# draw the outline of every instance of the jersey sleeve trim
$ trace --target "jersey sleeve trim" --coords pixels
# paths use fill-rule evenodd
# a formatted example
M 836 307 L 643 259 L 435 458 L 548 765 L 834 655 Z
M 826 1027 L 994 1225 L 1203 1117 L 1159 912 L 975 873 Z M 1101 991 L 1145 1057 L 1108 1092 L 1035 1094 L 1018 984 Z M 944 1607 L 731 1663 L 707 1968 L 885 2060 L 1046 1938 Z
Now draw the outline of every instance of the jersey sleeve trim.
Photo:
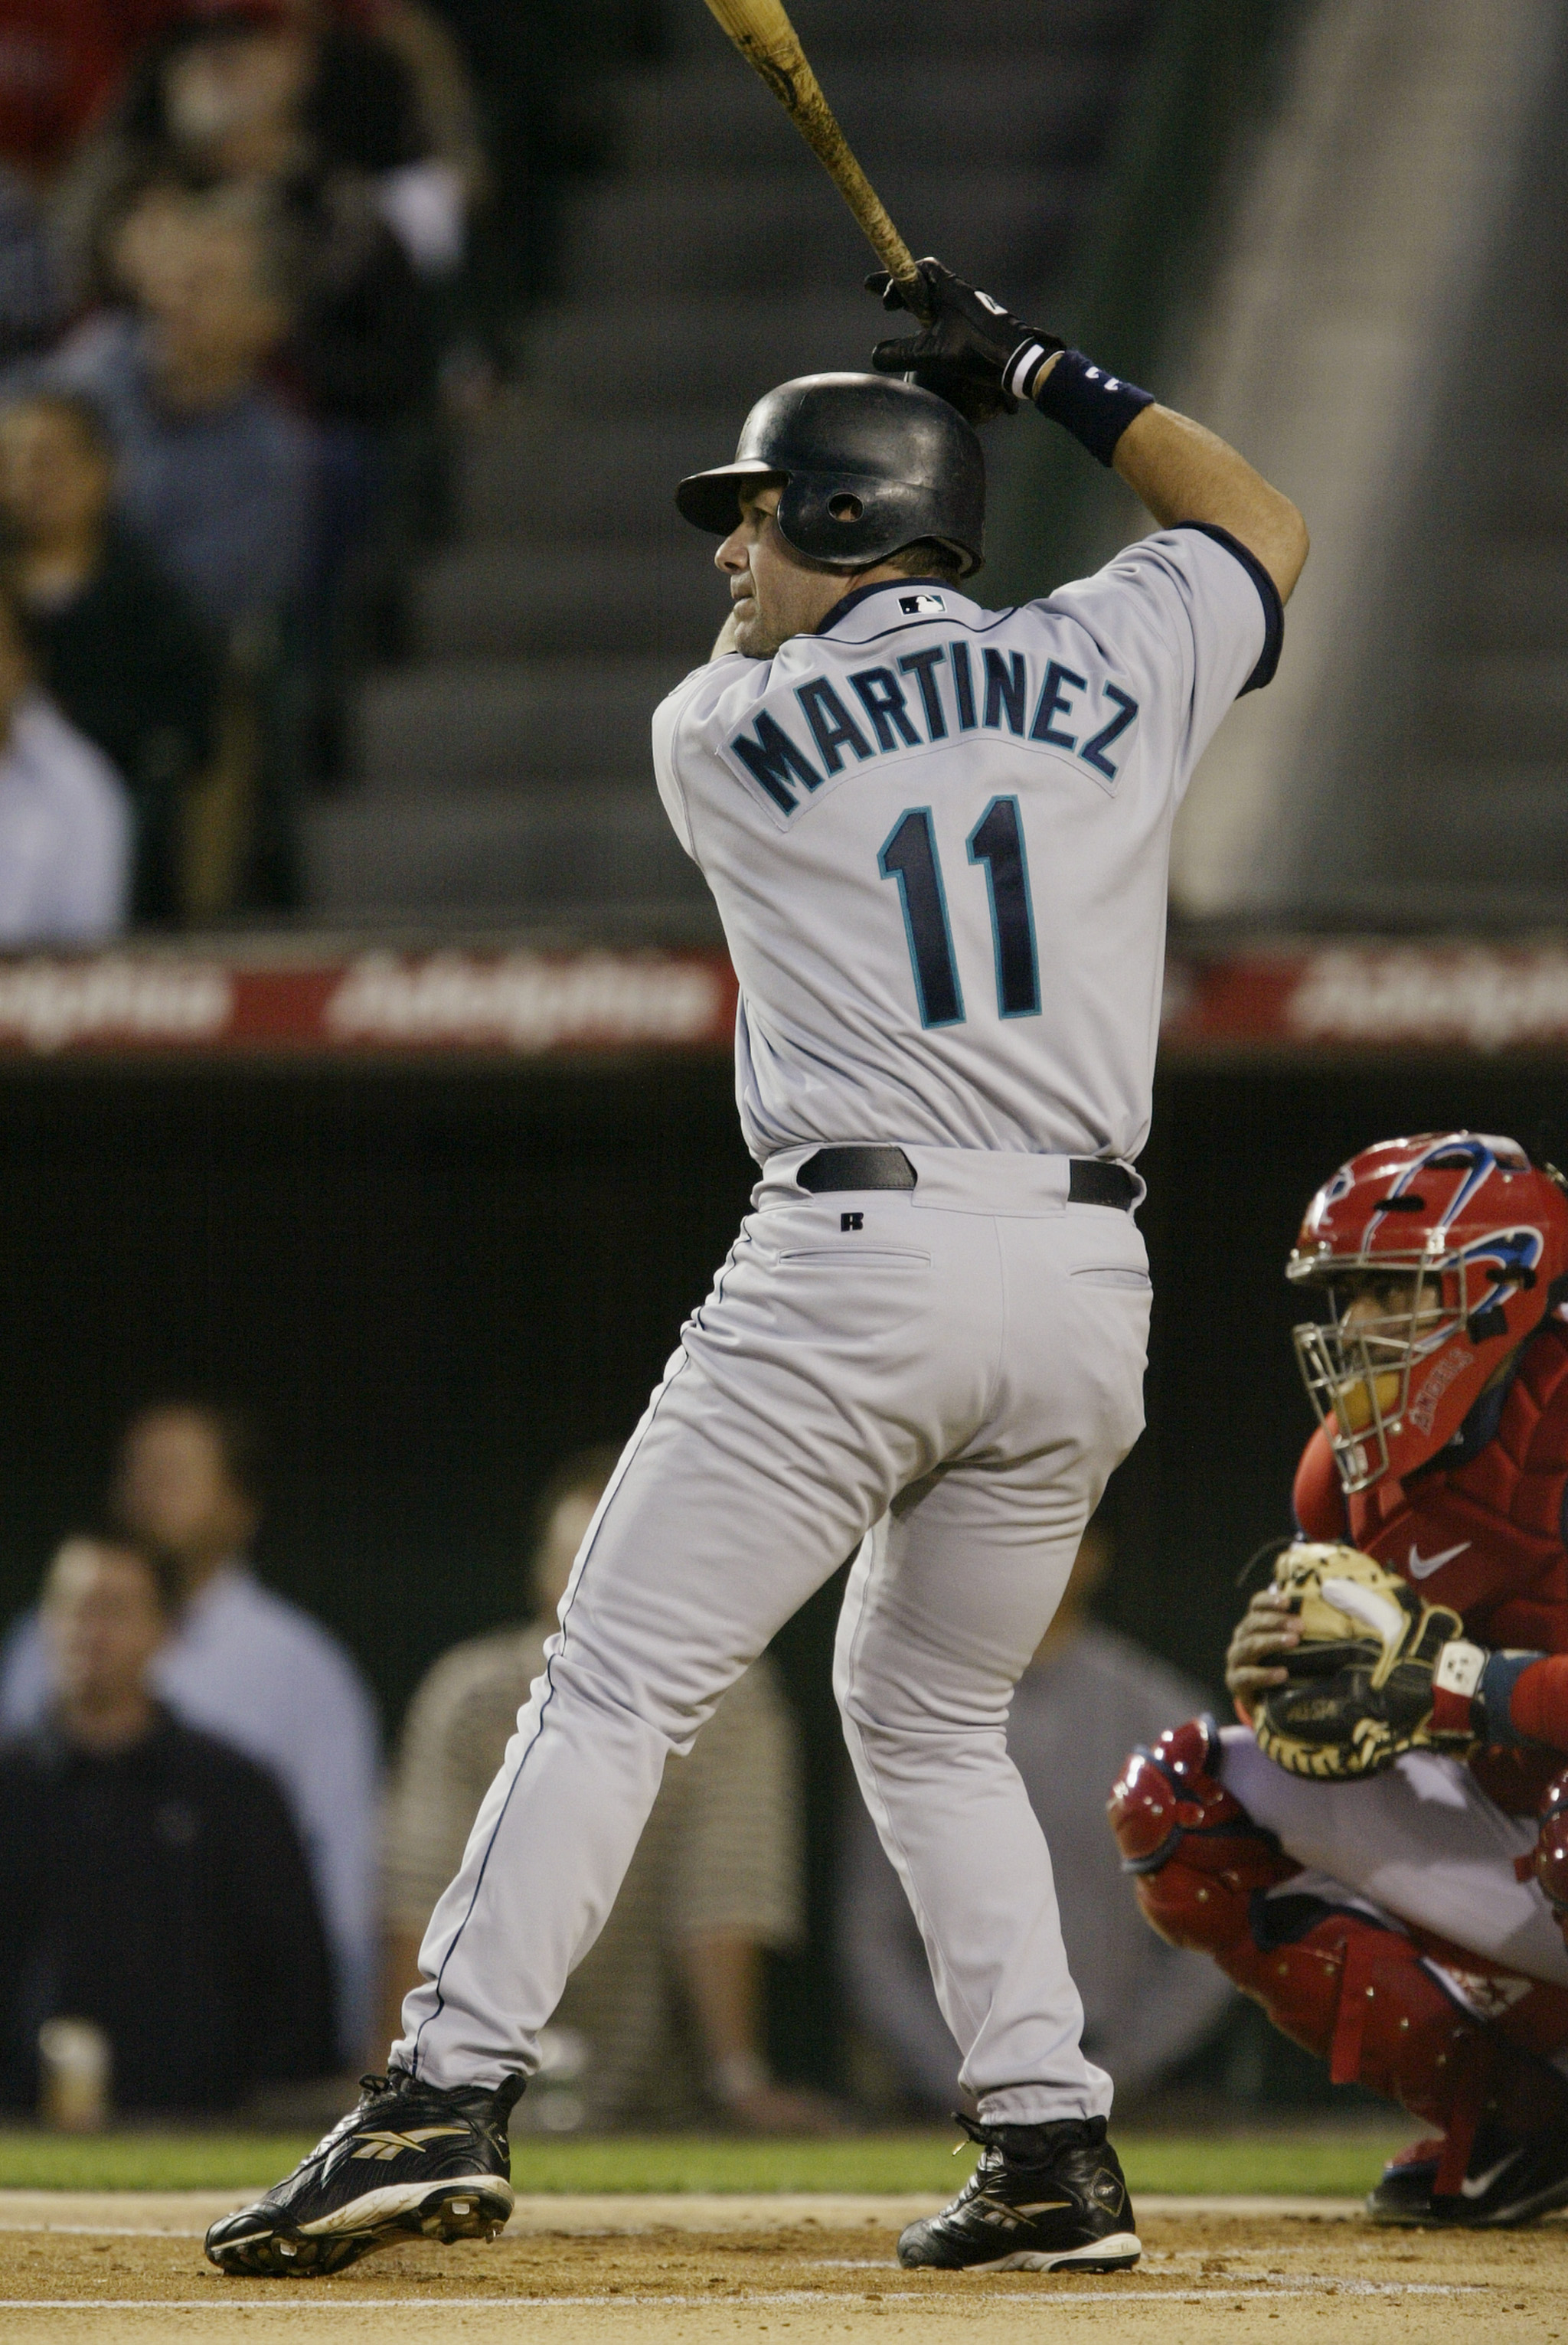
M 1284 626 L 1284 607 L 1278 587 L 1267 569 L 1246 545 L 1219 525 L 1193 521 L 1174 525 L 1201 532 L 1230 553 L 1249 574 L 1262 601 L 1265 622 L 1265 637 L 1262 651 L 1250 674 L 1238 691 L 1237 697 L 1268 685 L 1276 673 L 1282 647 Z

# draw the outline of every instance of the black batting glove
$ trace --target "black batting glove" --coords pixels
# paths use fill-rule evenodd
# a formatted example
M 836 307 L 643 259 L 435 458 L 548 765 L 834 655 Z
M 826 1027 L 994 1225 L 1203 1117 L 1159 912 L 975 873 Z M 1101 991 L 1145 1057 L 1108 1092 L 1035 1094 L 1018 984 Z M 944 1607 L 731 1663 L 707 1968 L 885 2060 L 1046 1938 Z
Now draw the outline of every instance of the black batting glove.
M 1029 328 L 991 297 L 957 278 L 939 261 L 928 256 L 917 264 L 932 318 L 915 337 L 882 340 L 872 351 L 872 365 L 881 371 L 911 377 L 921 387 L 946 399 L 972 423 L 984 422 L 998 413 L 1015 414 L 1021 399 L 1030 398 L 1045 361 L 1065 346 L 1058 337 Z M 891 312 L 909 307 L 897 280 L 885 271 L 875 271 L 864 282 Z

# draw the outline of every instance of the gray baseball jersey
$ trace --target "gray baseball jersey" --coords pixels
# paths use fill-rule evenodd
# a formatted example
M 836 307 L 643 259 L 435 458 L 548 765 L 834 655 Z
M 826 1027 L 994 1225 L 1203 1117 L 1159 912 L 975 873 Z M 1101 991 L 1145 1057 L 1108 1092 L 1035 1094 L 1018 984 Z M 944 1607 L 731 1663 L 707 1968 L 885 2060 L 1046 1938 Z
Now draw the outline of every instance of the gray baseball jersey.
M 654 717 L 655 767 L 666 810 L 715 895 L 740 984 L 737 1089 L 745 1136 L 758 1161 L 799 1143 L 875 1141 L 1134 1159 L 1146 1141 L 1159 1018 L 1170 827 L 1196 761 L 1237 692 L 1268 680 L 1278 650 L 1279 603 L 1266 573 L 1226 536 L 1187 524 L 1145 538 L 1091 577 L 1013 610 L 989 612 L 943 584 L 896 581 L 849 594 L 820 634 L 792 638 L 768 662 L 730 654 L 693 673 Z

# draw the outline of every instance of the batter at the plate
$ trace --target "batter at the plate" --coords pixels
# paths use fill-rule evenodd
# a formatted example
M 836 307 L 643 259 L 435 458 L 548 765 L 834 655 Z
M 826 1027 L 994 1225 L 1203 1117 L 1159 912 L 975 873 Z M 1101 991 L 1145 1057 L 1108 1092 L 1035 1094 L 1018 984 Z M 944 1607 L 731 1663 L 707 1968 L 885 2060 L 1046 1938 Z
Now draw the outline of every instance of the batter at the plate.
M 387 2074 L 291 2178 L 209 2234 L 209 2255 L 236 2272 L 331 2270 L 396 2236 L 459 2237 L 495 2228 L 510 2210 L 505 2125 L 565 1981 L 605 1923 L 672 1751 L 686 1750 L 719 1696 L 804 1600 L 857 1549 L 839 1635 L 835 1684 L 860 1783 L 917 1914 L 978 2117 L 979 2170 L 951 2208 L 903 2234 L 905 2263 L 1115 2269 L 1140 2253 L 1119 2165 L 1105 2137 L 1113 2084 L 1080 2049 L 1081 2005 L 1064 1958 L 1048 1850 L 1003 1741 L 1011 1690 L 1050 1621 L 1090 1512 L 1139 1430 L 1150 1291 L 1135 1206 L 1158 1028 L 1170 827 L 1196 763 L 1234 698 L 1271 676 L 1307 538 L 1297 509 L 1226 445 L 928 262 L 921 265 L 934 323 L 875 352 L 876 374 L 811 376 L 773 391 L 747 418 L 735 462 L 680 483 L 681 513 L 714 535 L 733 604 L 713 655 L 656 713 L 654 766 L 669 817 L 716 896 L 741 988 L 736 1052 L 740 1117 L 763 1175 L 735 1246 L 676 1351 L 582 1546 L 541 1676 L 429 1932 Z M 966 590 L 982 560 L 984 464 L 972 422 L 1030 399 L 1135 488 L 1156 528 L 1097 574 L 1014 610 L 987 611 Z

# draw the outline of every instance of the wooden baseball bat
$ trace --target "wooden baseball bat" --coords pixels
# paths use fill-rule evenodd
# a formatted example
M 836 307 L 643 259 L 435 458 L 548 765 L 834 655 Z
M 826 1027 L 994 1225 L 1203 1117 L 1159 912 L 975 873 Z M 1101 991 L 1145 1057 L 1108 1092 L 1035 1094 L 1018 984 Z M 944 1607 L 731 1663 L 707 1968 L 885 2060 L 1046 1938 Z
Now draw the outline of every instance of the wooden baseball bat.
M 781 0 L 708 0 L 708 5 L 732 42 L 780 102 L 834 182 L 880 260 L 899 285 L 912 313 L 922 322 L 929 322 L 930 310 L 913 258 L 849 146 L 818 82 Z

